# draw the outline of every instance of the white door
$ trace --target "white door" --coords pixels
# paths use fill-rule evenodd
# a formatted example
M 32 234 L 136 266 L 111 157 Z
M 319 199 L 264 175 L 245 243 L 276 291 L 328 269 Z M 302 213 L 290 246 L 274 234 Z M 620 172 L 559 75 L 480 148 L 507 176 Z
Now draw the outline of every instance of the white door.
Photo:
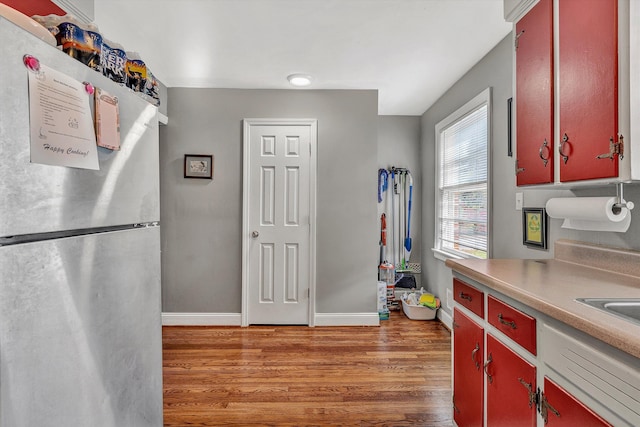
M 243 302 L 242 324 L 311 324 L 312 286 L 315 275 L 314 266 L 315 222 L 312 214 L 315 210 L 315 160 L 316 120 L 245 120 L 244 131 L 244 151 Z

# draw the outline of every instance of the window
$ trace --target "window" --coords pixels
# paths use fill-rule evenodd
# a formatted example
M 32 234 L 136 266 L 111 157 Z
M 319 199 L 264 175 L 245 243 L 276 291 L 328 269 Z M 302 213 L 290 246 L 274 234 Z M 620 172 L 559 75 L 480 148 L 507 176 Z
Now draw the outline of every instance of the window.
M 436 125 L 436 207 L 435 252 L 437 256 L 469 258 L 489 258 L 488 236 L 489 200 L 488 172 L 489 168 L 490 102 L 491 92 L 488 88 L 448 117 Z

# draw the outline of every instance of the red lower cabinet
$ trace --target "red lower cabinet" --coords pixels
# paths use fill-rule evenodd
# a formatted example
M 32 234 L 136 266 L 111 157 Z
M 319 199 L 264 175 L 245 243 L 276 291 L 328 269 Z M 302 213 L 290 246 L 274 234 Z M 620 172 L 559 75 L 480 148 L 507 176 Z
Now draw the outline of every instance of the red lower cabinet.
M 612 425 L 547 377 L 548 368 L 555 369 L 564 369 L 562 364 L 553 360 L 557 357 L 552 350 L 558 345 L 557 340 L 551 339 L 553 329 L 531 309 L 490 292 L 481 286 L 468 284 L 456 279 L 453 284 L 456 295 L 453 313 L 453 419 L 457 427 L 600 427 Z M 544 377 L 544 384 L 537 384 L 537 368 L 540 368 L 540 378 Z M 572 351 L 581 351 L 582 346 L 575 344 Z M 559 365 L 555 368 L 550 363 Z
M 457 309 L 454 309 L 453 360 L 454 369 L 453 374 L 453 417 L 458 427 L 475 427 L 483 425 L 483 373 L 482 369 L 483 363 L 484 329 Z
M 536 427 L 536 367 L 529 363 L 488 333 L 487 338 L 487 357 L 484 365 L 487 387 L 487 426 L 496 427 Z
M 595 427 L 612 426 L 596 414 L 562 388 L 546 377 L 544 378 L 544 391 L 542 395 L 540 404 L 541 414 L 545 421 L 545 425 L 549 427 Z

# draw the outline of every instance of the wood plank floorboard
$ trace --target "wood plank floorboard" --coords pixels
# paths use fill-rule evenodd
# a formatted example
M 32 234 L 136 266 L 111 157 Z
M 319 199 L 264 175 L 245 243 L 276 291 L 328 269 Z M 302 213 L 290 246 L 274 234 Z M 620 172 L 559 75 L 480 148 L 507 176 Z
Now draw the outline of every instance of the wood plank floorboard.
M 389 320 L 381 321 L 381 327 L 319 327 L 287 326 L 207 327 L 163 326 L 163 359 L 164 425 L 172 427 L 187 426 L 417 426 L 439 427 L 451 426 L 451 334 L 439 321 L 411 321 L 400 312 L 392 312 Z

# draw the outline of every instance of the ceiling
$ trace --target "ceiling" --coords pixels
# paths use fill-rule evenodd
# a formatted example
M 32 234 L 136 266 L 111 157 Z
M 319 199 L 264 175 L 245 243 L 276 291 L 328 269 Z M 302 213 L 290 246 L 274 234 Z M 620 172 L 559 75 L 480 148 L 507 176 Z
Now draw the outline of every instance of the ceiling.
M 503 19 L 503 0 L 95 0 L 95 21 L 104 37 L 123 45 L 127 51 L 137 51 L 155 76 L 169 87 L 292 89 L 285 77 L 294 72 L 313 75 L 313 83 L 307 89 L 377 89 L 379 93 L 379 115 L 421 115 L 455 82 L 510 32 L 512 26 Z

